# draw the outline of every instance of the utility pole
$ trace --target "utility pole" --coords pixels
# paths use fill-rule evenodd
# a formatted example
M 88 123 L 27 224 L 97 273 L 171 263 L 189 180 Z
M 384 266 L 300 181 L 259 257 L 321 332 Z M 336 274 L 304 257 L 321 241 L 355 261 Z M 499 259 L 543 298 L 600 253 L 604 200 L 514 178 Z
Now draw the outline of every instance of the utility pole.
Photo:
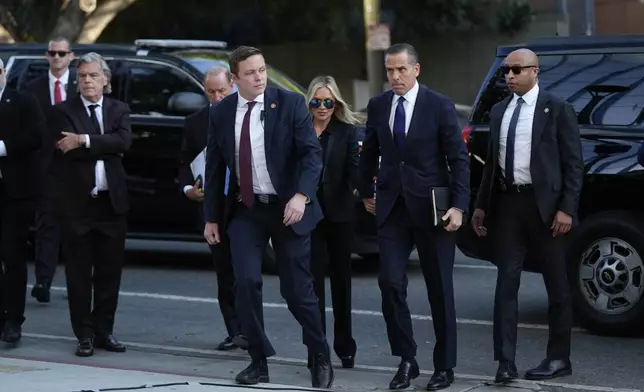
M 367 70 L 367 74 L 370 96 L 374 96 L 380 94 L 383 89 L 384 52 L 390 44 L 389 27 L 380 23 L 380 0 L 363 0 L 364 17 L 365 27 L 365 42 Z
M 594 0 L 585 0 L 585 26 L 586 24 L 585 35 L 589 36 L 593 35 L 595 31 L 595 7 Z

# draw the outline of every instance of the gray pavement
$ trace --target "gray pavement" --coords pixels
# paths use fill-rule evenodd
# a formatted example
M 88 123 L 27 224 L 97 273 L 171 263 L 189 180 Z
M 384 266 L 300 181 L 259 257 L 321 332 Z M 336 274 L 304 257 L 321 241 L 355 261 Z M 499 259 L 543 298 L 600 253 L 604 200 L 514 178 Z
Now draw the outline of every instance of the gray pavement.
M 43 305 L 29 297 L 24 340 L 18 348 L 0 347 L 0 356 L 109 367 L 129 368 L 151 372 L 168 372 L 187 377 L 205 377 L 229 382 L 247 363 L 248 357 L 242 352 L 222 353 L 212 350 L 223 337 L 223 325 L 214 294 L 216 290 L 215 277 L 204 258 L 202 264 L 195 264 L 195 257 L 175 255 L 163 258 L 173 263 L 159 264 L 158 256 L 141 258 L 138 254 L 125 270 L 115 332 L 117 338 L 128 343 L 129 351 L 125 354 L 101 353 L 92 358 L 80 360 L 73 355 L 75 344 L 71 334 L 64 288 L 64 276 L 62 268 L 57 273 L 51 304 Z M 454 274 L 458 317 L 459 361 L 456 371 L 458 381 L 450 391 L 479 390 L 489 383 L 496 367 L 492 357 L 491 320 L 496 271 L 487 264 L 459 256 Z M 524 389 L 554 391 L 570 390 L 620 392 L 639 391 L 643 384 L 644 340 L 593 336 L 577 328 L 573 335 L 573 357 L 574 375 L 551 383 L 531 384 L 526 382 L 502 389 L 510 391 Z M 358 343 L 357 368 L 353 370 L 338 369 L 334 388 L 338 390 L 379 390 L 387 387 L 398 361 L 390 355 L 380 305 L 380 296 L 374 268 L 359 264 L 353 280 L 354 335 Z M 271 382 L 306 387 L 310 385 L 309 376 L 304 364 L 306 350 L 301 343 L 301 331 L 279 295 L 278 278 L 265 275 L 264 294 L 266 329 L 278 353 L 270 363 Z M 521 372 L 539 362 L 544 355 L 547 338 L 547 302 L 541 276 L 524 273 L 520 295 L 520 321 L 518 363 Z M 432 370 L 431 356 L 433 332 L 426 294 L 419 267 L 412 261 L 410 265 L 408 298 L 413 316 L 420 363 L 423 373 L 415 384 L 419 389 L 426 385 Z M 0 359 L 0 392 L 14 390 L 2 388 L 12 373 L 1 370 L 4 359 Z

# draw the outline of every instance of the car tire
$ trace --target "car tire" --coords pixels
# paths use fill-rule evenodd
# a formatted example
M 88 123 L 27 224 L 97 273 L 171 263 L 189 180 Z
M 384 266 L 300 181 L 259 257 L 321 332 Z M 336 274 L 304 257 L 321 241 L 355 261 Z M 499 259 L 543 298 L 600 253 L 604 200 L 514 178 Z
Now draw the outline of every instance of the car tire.
M 278 267 L 274 249 L 273 248 L 271 243 L 269 242 L 264 253 L 262 271 L 267 274 L 274 275 L 278 273 Z
M 588 217 L 571 233 L 571 242 L 568 252 L 569 268 L 568 275 L 574 307 L 581 326 L 594 333 L 605 335 L 628 336 L 642 334 L 644 322 L 644 229 L 641 225 L 641 217 L 628 212 L 615 211 L 599 213 Z

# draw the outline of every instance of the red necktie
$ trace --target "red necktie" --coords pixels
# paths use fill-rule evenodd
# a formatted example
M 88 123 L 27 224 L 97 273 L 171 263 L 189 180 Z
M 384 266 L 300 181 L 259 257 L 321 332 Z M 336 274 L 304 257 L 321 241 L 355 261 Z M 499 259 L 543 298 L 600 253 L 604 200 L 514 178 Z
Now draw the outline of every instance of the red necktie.
M 56 80 L 55 82 L 54 95 L 54 104 L 57 104 L 63 101 L 60 86 L 60 80 Z
M 249 208 L 253 207 L 254 200 L 254 196 L 252 174 L 252 157 L 250 137 L 250 114 L 256 102 L 252 101 L 247 104 L 248 108 L 243 120 L 240 138 L 239 149 L 239 171 L 240 193 L 242 202 Z

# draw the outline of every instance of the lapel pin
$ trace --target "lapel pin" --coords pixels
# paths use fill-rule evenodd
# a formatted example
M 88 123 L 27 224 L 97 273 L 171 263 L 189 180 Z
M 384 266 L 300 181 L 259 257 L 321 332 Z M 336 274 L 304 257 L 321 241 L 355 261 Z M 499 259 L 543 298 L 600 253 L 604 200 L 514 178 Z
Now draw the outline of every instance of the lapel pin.
M 272 103 L 271 106 L 272 109 L 275 109 L 277 105 L 274 103 Z
M 545 108 L 544 111 L 544 113 L 548 113 L 549 112 L 549 108 Z
M 6 99 L 6 102 L 11 102 L 11 99 Z

